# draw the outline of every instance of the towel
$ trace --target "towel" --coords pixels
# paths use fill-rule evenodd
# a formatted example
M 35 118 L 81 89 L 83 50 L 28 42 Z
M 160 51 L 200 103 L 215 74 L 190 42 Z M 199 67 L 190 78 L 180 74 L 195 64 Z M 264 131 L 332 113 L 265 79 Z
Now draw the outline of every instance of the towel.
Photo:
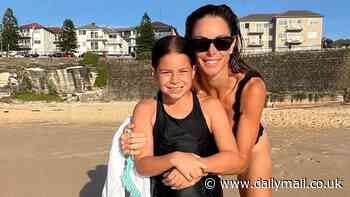
M 113 138 L 111 147 L 109 155 L 108 166 L 107 176 L 105 182 L 102 193 L 102 197 L 126 197 L 125 193 L 125 188 L 123 187 L 121 177 L 126 163 L 126 159 L 120 148 L 120 138 L 122 134 L 124 129 L 131 121 L 131 117 L 128 117 L 121 125 L 116 132 Z M 142 197 L 151 197 L 150 182 L 150 178 L 148 177 L 140 176 L 136 171 L 136 169 L 134 169 L 131 174 L 131 177 Z

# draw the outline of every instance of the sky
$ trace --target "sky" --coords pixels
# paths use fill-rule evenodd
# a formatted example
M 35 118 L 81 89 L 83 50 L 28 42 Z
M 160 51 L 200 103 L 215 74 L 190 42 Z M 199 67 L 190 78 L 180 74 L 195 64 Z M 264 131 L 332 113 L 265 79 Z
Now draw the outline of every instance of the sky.
M 0 14 L 1 20 L 6 8 L 11 8 L 20 25 L 36 22 L 46 26 L 56 26 L 61 27 L 66 18 L 72 19 L 76 27 L 94 22 L 100 26 L 124 27 L 139 25 L 143 14 L 147 12 L 152 21 L 161 21 L 176 27 L 180 34 L 184 36 L 184 26 L 186 18 L 192 11 L 206 4 L 227 4 L 241 17 L 251 14 L 264 13 L 280 13 L 289 10 L 309 10 L 320 14 L 324 16 L 324 36 L 331 39 L 350 38 L 350 0 L 211 0 L 148 0 L 0 0 Z

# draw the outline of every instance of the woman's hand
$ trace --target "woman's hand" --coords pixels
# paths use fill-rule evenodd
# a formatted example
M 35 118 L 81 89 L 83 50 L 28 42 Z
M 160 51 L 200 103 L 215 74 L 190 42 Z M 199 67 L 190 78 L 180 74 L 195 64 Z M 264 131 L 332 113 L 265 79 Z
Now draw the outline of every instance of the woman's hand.
M 173 152 L 174 156 L 172 157 L 171 162 L 176 169 L 189 181 L 193 181 L 191 180 L 196 179 L 199 177 L 202 177 L 205 172 L 207 168 L 200 160 L 200 157 L 192 153 L 178 152 Z
M 146 141 L 146 137 L 145 133 L 141 132 L 137 132 L 137 133 L 132 132 L 128 133 L 128 129 L 132 129 L 131 130 L 136 126 L 132 123 L 130 123 L 124 128 L 123 133 L 120 139 L 120 143 L 122 151 L 125 155 L 129 154 L 130 155 L 138 155 L 141 153 L 141 149 L 145 146 L 147 139 Z
M 188 181 L 179 171 L 179 170 L 175 168 L 165 173 L 164 172 L 163 177 L 164 177 L 162 181 L 163 183 L 164 184 L 171 187 L 171 189 L 178 190 L 193 186 L 195 184 L 203 177 L 198 177 L 194 179 L 191 180 L 193 181 Z

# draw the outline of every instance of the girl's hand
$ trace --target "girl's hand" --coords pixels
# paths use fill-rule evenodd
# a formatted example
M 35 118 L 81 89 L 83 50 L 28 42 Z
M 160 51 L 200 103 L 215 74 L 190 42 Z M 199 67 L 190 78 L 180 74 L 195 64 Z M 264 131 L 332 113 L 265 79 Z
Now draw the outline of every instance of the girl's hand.
M 196 179 L 199 177 L 202 177 L 205 172 L 207 168 L 200 160 L 200 157 L 192 153 L 178 152 L 174 152 L 174 156 L 171 160 L 171 162 L 175 168 L 177 168 L 180 173 L 189 181 L 193 181 L 191 180 Z
M 178 171 L 179 170 L 175 168 L 165 173 L 164 172 L 163 177 L 164 177 L 162 181 L 163 183 L 164 184 L 171 187 L 171 189 L 178 190 L 193 186 L 195 184 L 202 178 L 200 177 L 196 178 L 191 181 L 189 181 Z
M 146 141 L 146 136 L 144 133 L 140 132 L 135 133 L 133 132 L 127 133 L 128 129 L 133 129 L 135 126 L 132 122 L 125 127 L 122 135 L 120 139 L 120 143 L 122 151 L 125 155 L 129 154 L 130 155 L 138 155 L 141 153 L 141 149 L 144 148 L 145 145 L 147 140 Z

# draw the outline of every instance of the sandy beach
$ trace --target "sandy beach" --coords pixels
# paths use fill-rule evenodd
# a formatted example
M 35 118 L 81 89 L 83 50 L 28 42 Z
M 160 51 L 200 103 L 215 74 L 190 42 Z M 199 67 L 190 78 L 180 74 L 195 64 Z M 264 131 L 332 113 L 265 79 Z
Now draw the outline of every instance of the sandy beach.
M 116 128 L 131 112 L 135 102 L 112 102 L 110 103 L 42 103 L 20 104 L 0 104 L 0 172 L 1 196 L 12 197 L 32 196 L 45 197 L 63 196 L 68 197 L 92 197 L 99 196 L 106 176 L 108 153 L 111 141 Z M 341 181 L 343 188 L 321 188 L 317 189 L 295 188 L 281 188 L 274 190 L 274 196 L 333 196 L 337 197 L 344 196 L 350 192 L 349 186 L 350 174 L 348 168 L 350 164 L 350 106 L 344 106 L 335 104 L 320 107 L 278 108 L 268 108 L 264 110 L 263 122 L 269 133 L 272 146 L 273 170 L 273 177 L 277 180 L 298 180 L 306 178 L 309 184 L 312 180 L 327 182 L 334 180 Z M 225 196 L 237 196 L 237 189 L 225 189 Z

